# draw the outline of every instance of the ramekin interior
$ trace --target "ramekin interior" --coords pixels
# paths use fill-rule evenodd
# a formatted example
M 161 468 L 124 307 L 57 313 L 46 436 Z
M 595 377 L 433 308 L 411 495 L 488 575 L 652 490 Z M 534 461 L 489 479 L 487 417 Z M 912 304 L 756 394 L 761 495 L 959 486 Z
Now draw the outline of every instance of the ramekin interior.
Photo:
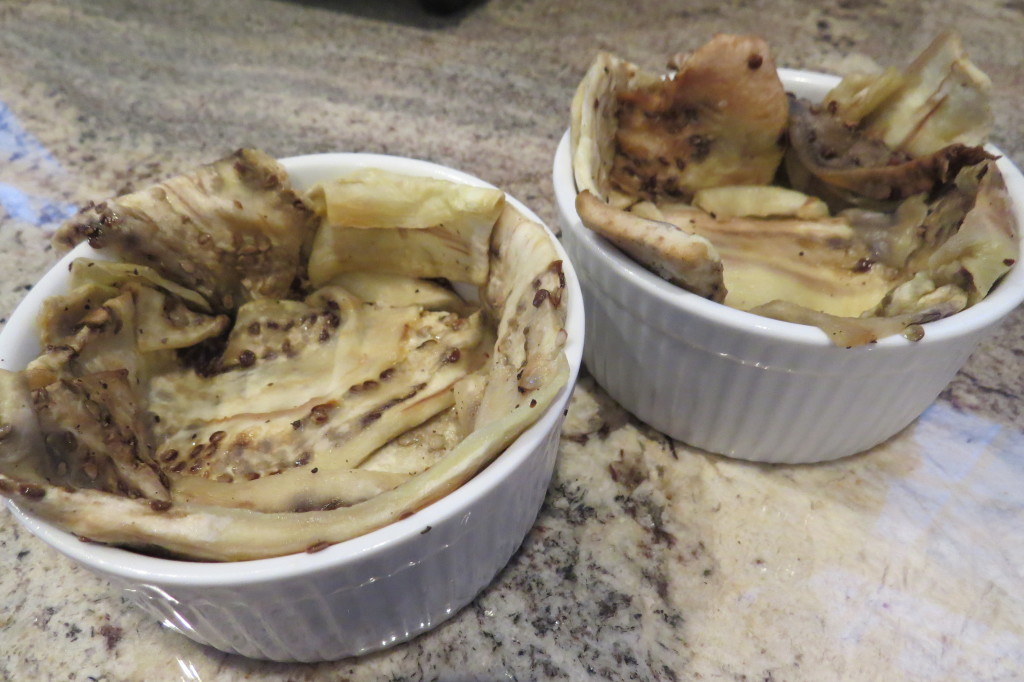
M 259 583 L 335 569 L 359 557 L 390 550 L 407 543 L 429 543 L 420 532 L 425 527 L 470 513 L 538 448 L 557 425 L 576 380 L 583 353 L 583 303 L 578 280 L 569 258 L 550 230 L 546 228 L 563 263 L 567 291 L 566 352 L 570 368 L 569 379 L 545 414 L 477 475 L 456 490 L 405 519 L 315 553 L 293 554 L 275 558 L 223 563 L 176 560 L 153 557 L 110 546 L 80 541 L 77 537 L 23 511 L 11 500 L 6 501 L 10 510 L 29 531 L 69 557 L 100 572 L 134 581 L 151 581 L 169 585 L 217 587 Z M 377 154 L 335 153 L 298 156 L 281 160 L 296 187 L 303 189 L 317 181 L 367 166 L 408 174 L 441 178 L 489 188 L 494 186 L 464 172 L 426 161 Z M 20 369 L 40 352 L 34 319 L 44 299 L 66 290 L 69 263 L 76 257 L 103 257 L 83 243 L 49 270 L 18 306 L 0 335 L 0 369 Z M 544 226 L 537 215 L 514 197 L 506 195 L 507 200 L 528 218 Z
M 573 174 L 569 135 L 567 130 L 561 139 L 556 152 L 553 177 L 557 205 L 562 221 L 608 271 L 613 272 L 630 286 L 640 289 L 664 305 L 678 310 L 680 314 L 696 316 L 737 332 L 800 346 L 824 348 L 832 345 L 825 332 L 815 327 L 770 319 L 708 300 L 669 283 L 638 264 L 604 239 L 583 226 L 574 207 L 577 191 Z M 924 339 L 915 342 L 898 335 L 890 336 L 860 350 L 908 348 L 941 343 L 967 335 L 995 324 L 1024 300 L 1024 268 L 1019 265 L 1024 256 L 1024 241 L 1021 242 L 1017 262 L 984 300 L 955 315 L 923 325 L 925 332 Z M 820 100 L 840 79 L 835 76 L 803 70 L 779 69 L 780 77 L 788 91 L 809 99 Z M 1012 208 L 1019 232 L 1024 223 L 1024 175 L 995 147 L 990 145 L 986 148 L 998 157 L 997 166 L 1003 174 L 1012 202 Z

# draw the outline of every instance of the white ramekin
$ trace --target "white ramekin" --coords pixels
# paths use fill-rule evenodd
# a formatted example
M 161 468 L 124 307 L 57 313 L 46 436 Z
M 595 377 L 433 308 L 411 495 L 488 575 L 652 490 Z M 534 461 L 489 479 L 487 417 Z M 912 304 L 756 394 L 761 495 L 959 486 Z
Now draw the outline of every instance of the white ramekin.
M 202 563 L 155 558 L 112 547 L 79 541 L 75 536 L 29 515 L 9 501 L 8 508 L 37 537 L 88 569 L 104 577 L 157 620 L 198 642 L 250 657 L 283 661 L 335 660 L 392 646 L 433 628 L 471 601 L 509 560 L 534 522 L 552 475 L 564 413 L 581 363 L 584 324 L 581 289 L 571 264 L 553 236 L 566 276 L 569 381 L 546 412 L 492 463 L 460 488 L 402 521 L 315 553 L 230 563 Z M 303 156 L 281 161 L 298 188 L 363 166 L 487 186 L 491 185 L 465 173 L 423 161 L 381 155 L 340 153 Z M 66 289 L 70 259 L 96 253 L 82 244 L 54 266 L 27 295 L 0 335 L 0 368 L 20 369 L 40 351 L 34 321 L 43 299 Z M 542 223 L 527 207 L 509 196 L 509 201 L 532 220 Z
M 980 343 L 1024 298 L 1024 268 L 1019 263 L 983 301 L 959 314 L 924 325 L 925 337 L 916 343 L 897 335 L 866 346 L 849 349 L 834 347 L 820 329 L 766 318 L 718 304 L 675 287 L 645 269 L 582 224 L 575 210 L 576 191 L 567 131 L 554 158 L 553 181 L 565 247 L 577 268 L 587 312 L 584 360 L 590 372 L 615 400 L 644 422 L 674 438 L 707 451 L 749 460 L 777 463 L 805 463 L 835 459 L 867 450 L 901 431 L 928 407 Z M 800 96 L 820 100 L 839 79 L 825 74 L 779 69 L 785 87 Z M 1018 231 L 1024 223 L 1024 176 L 1004 156 L 997 161 L 1011 195 Z

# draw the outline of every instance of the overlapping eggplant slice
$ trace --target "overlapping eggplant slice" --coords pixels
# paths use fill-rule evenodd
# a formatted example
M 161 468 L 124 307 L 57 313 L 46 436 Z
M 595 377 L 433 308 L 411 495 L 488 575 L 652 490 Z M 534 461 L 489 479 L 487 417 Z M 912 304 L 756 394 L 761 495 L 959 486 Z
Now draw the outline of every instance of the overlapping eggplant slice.
M 615 133 L 616 154 L 611 172 L 611 180 L 629 194 L 653 201 L 663 198 L 688 200 L 699 189 L 724 185 L 763 184 L 771 180 L 782 157 L 782 144 L 787 118 L 785 93 L 766 42 L 756 37 L 719 34 L 691 54 L 677 55 L 669 64 L 676 70 L 669 77 L 618 93 L 618 118 Z
M 846 220 L 839 218 L 802 219 L 795 216 L 776 216 L 768 219 L 741 215 L 720 218 L 691 206 L 679 204 L 640 204 L 631 209 L 657 215 L 667 224 L 680 225 L 699 235 L 713 245 L 720 258 L 725 291 L 724 304 L 743 310 L 750 310 L 776 299 L 799 301 L 799 305 L 841 316 L 855 315 L 871 306 L 890 289 L 893 271 L 882 264 L 872 264 L 873 252 Z
M 726 291 L 723 279 L 723 267 L 717 251 L 708 239 L 685 228 L 693 226 L 685 221 L 670 222 L 663 219 L 653 219 L 630 210 L 619 210 L 599 200 L 585 189 L 577 195 L 576 209 L 584 225 L 596 231 L 638 262 L 668 281 L 706 298 L 720 302 L 725 299 Z
M 787 120 L 787 99 L 767 44 L 758 37 L 720 34 L 693 53 L 672 58 L 673 73 L 663 78 L 643 72 L 635 65 L 607 54 L 599 55 L 582 80 L 573 103 L 574 157 L 578 187 L 618 206 L 634 197 L 650 200 L 689 200 L 698 189 L 726 184 L 768 184 L 782 159 Z
M 317 206 L 326 220 L 317 234 L 308 269 L 311 282 L 317 287 L 339 273 L 366 271 L 406 275 L 423 278 L 442 277 L 479 286 L 485 282 L 488 270 L 487 247 L 488 237 L 504 206 L 504 193 L 493 188 L 458 185 L 444 180 L 408 177 L 375 169 L 365 169 L 329 182 L 320 183 L 309 192 L 310 202 Z
M 289 188 L 284 173 L 258 152 L 245 151 L 193 173 L 105 205 L 112 218 L 88 224 L 77 218 L 57 235 L 67 242 L 83 236 L 120 257 L 118 262 L 76 260 L 68 294 L 47 301 L 40 321 L 46 350 L 22 372 L 0 372 L 0 491 L 34 513 L 88 539 L 193 559 L 243 560 L 323 548 L 405 517 L 470 479 L 541 415 L 567 380 L 562 265 L 545 230 L 505 204 L 502 192 L 433 180 L 361 173 L 353 177 L 345 201 L 319 188 L 302 199 Z M 408 250 L 394 261 L 402 267 L 379 270 L 396 244 L 409 239 L 437 266 L 479 289 L 479 301 L 465 300 L 445 284 L 418 278 L 419 266 Z M 209 259 L 189 245 L 163 248 L 192 230 L 184 214 L 208 229 L 218 254 Z M 364 229 L 374 229 L 373 239 L 362 239 L 361 265 L 330 265 L 339 242 Z M 272 243 L 252 261 L 228 250 L 245 248 L 258 234 Z M 317 288 L 302 295 L 293 282 L 308 282 L 306 262 L 320 263 Z M 309 215 L 324 216 L 316 245 L 307 220 Z M 360 219 L 338 213 L 338 207 L 357 205 Z M 258 228 L 245 204 L 268 216 Z M 240 192 L 247 198 L 235 217 L 230 210 Z
M 791 101 L 789 133 L 790 144 L 786 167 L 791 185 L 800 191 L 824 198 L 834 211 L 856 206 L 886 209 L 903 199 L 918 194 L 930 194 L 954 180 L 962 169 L 995 158 L 981 147 L 952 144 L 924 156 L 914 157 L 905 152 L 890 148 L 882 141 L 848 124 L 825 108 L 793 97 Z
M 162 276 L 201 295 L 215 311 L 229 311 L 252 299 L 285 297 L 300 274 L 316 225 L 311 208 L 287 185 L 287 174 L 275 160 L 260 151 L 243 149 L 228 157 L 140 191 L 89 206 L 58 230 L 54 243 L 70 248 L 83 240 L 116 256 L 123 262 L 154 267 Z
M 818 105 L 782 93 L 767 46 L 753 37 L 717 36 L 693 53 L 671 60 L 676 71 L 658 80 L 613 55 L 601 54 L 581 82 L 573 106 L 573 158 L 582 222 L 657 274 L 698 295 L 762 315 L 821 327 L 838 346 L 861 345 L 912 327 L 907 337 L 919 338 L 919 323 L 950 315 L 981 300 L 1015 262 L 1019 239 L 994 157 L 981 146 L 991 126 L 988 79 L 969 61 L 956 34 L 942 34 L 907 69 L 847 77 Z M 708 273 L 718 270 L 721 280 L 709 285 Z M 788 109 L 779 122 L 778 105 Z M 744 72 L 742 55 L 750 56 Z
M 856 126 L 872 138 L 879 139 L 889 148 L 907 153 L 913 157 L 924 157 L 950 145 L 978 146 L 984 143 L 992 129 L 993 115 L 989 105 L 991 81 L 968 57 L 959 34 L 947 32 L 936 37 L 907 68 L 898 72 L 890 68 L 878 74 L 859 74 L 847 78 L 825 97 L 826 106 L 845 122 Z
M 48 479 L 73 488 L 89 488 L 130 497 L 164 501 L 170 498 L 167 483 L 153 459 L 153 441 L 146 413 L 126 369 L 93 372 L 77 378 L 65 377 L 31 392 L 32 403 L 49 457 Z
M 196 303 L 193 293 L 180 298 L 180 290 L 145 267 L 129 267 L 101 261 L 79 260 L 72 265 L 69 293 L 47 300 L 38 319 L 45 350 L 20 374 L 0 369 L 7 394 L 0 421 L 17 434 L 17 439 L 0 441 L 0 475 L 23 481 L 26 466 L 35 470 L 27 479 L 77 489 L 87 489 L 164 503 L 170 499 L 166 476 L 154 459 L 153 415 L 149 411 L 148 389 L 153 378 L 177 365 L 176 350 L 220 334 L 228 326 L 228 317 L 189 310 L 185 301 Z M 21 461 L 21 467 L 8 466 L 8 461 Z

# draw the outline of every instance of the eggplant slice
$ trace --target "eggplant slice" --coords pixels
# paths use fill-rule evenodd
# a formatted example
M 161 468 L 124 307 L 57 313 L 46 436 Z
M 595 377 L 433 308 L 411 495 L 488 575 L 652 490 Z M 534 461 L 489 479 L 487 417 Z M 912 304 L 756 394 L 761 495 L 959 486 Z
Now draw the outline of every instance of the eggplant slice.
M 224 159 L 140 191 L 88 206 L 58 230 L 54 243 L 67 249 L 86 239 L 94 248 L 106 250 L 123 262 L 151 266 L 164 277 L 201 295 L 218 312 L 229 311 L 252 299 L 285 297 L 302 271 L 302 259 L 306 255 L 316 227 L 313 212 L 287 184 L 287 174 L 275 160 L 259 151 L 243 149 Z
M 893 84 L 873 88 L 887 79 L 885 72 L 877 78 L 853 77 L 852 81 L 861 80 L 860 87 L 842 84 L 824 98 L 828 106 L 835 106 L 844 121 L 855 123 L 866 135 L 880 140 L 889 148 L 904 152 L 916 158 L 928 156 L 950 145 L 978 146 L 984 143 L 992 129 L 993 115 L 989 105 L 991 81 L 968 57 L 960 37 L 951 31 L 941 34 L 895 78 L 887 78 Z M 855 120 L 849 118 L 852 101 L 871 88 L 876 91 L 870 102 L 862 102 Z
M 726 184 L 768 184 L 782 159 L 787 119 L 787 99 L 768 46 L 761 38 L 720 34 L 691 54 L 673 57 L 674 73 L 662 79 L 640 70 L 636 65 L 603 52 L 596 58 L 578 88 L 573 104 L 573 160 L 577 186 L 622 209 L 637 198 L 649 200 L 689 200 L 698 189 Z
M 787 171 L 795 187 L 803 192 L 824 197 L 834 211 L 853 206 L 885 207 L 916 194 L 932 194 L 956 178 L 961 169 L 995 158 L 981 147 L 952 144 L 923 157 L 912 157 L 905 152 L 891 149 L 882 141 L 846 124 L 826 107 L 815 107 L 805 100 L 792 98 L 790 105 L 790 148 L 787 160 Z
M 726 297 L 721 261 L 713 245 L 705 238 L 676 224 L 662 220 L 651 220 L 635 213 L 614 208 L 599 200 L 586 190 L 577 195 L 576 209 L 585 225 L 605 238 L 645 267 L 666 280 L 705 298 L 720 302 Z
M 756 37 L 719 34 L 692 53 L 675 57 L 671 64 L 678 70 L 668 78 L 618 93 L 619 109 L 615 139 L 616 153 L 611 174 L 612 182 L 631 195 L 648 200 L 688 200 L 700 189 L 724 185 L 769 184 L 783 156 L 787 115 L 786 96 L 767 43 Z

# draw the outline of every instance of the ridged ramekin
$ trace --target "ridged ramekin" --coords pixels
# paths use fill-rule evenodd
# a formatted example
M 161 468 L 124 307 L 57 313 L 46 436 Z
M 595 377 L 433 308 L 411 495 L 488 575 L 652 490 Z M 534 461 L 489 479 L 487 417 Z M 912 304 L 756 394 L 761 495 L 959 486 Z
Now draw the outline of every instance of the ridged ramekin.
M 88 569 L 108 579 L 123 595 L 162 623 L 196 641 L 230 653 L 279 661 L 322 661 L 363 654 L 409 640 L 448 619 L 484 589 L 509 560 L 535 521 L 552 475 L 564 413 L 581 363 L 584 324 L 581 292 L 573 267 L 552 235 L 562 257 L 567 291 L 566 352 L 570 367 L 569 381 L 546 412 L 485 469 L 457 490 L 403 520 L 316 553 L 229 563 L 202 563 L 156 558 L 109 546 L 80 542 L 78 538 L 34 517 L 7 502 L 15 517 L 37 537 Z M 485 186 L 491 185 L 464 173 L 424 161 L 370 154 L 320 154 L 282 160 L 298 188 L 357 168 L 370 167 Z M 82 244 L 54 266 L 29 293 L 0 334 L 0 368 L 19 369 L 40 351 L 34 321 L 43 299 L 66 289 L 70 259 L 96 253 Z M 531 220 L 544 224 L 524 205 L 509 196 L 509 201 Z
M 983 301 L 958 314 L 924 325 L 925 337 L 915 343 L 897 335 L 870 345 L 848 349 L 835 347 L 818 328 L 765 318 L 704 299 L 672 285 L 648 271 L 582 224 L 575 208 L 576 189 L 571 162 L 569 132 L 565 132 L 554 158 L 553 181 L 565 247 L 577 268 L 587 311 L 584 363 L 597 381 L 616 401 L 642 421 L 676 439 L 711 452 L 754 461 L 777 463 L 806 463 L 836 459 L 867 450 L 900 432 L 931 404 L 979 344 L 1024 298 L 1024 268 L 1018 263 Z M 779 69 L 785 87 L 800 96 L 819 101 L 839 80 L 825 74 Z M 1024 224 L 1024 176 L 1003 156 L 996 162 L 1007 183 L 1018 228 Z

